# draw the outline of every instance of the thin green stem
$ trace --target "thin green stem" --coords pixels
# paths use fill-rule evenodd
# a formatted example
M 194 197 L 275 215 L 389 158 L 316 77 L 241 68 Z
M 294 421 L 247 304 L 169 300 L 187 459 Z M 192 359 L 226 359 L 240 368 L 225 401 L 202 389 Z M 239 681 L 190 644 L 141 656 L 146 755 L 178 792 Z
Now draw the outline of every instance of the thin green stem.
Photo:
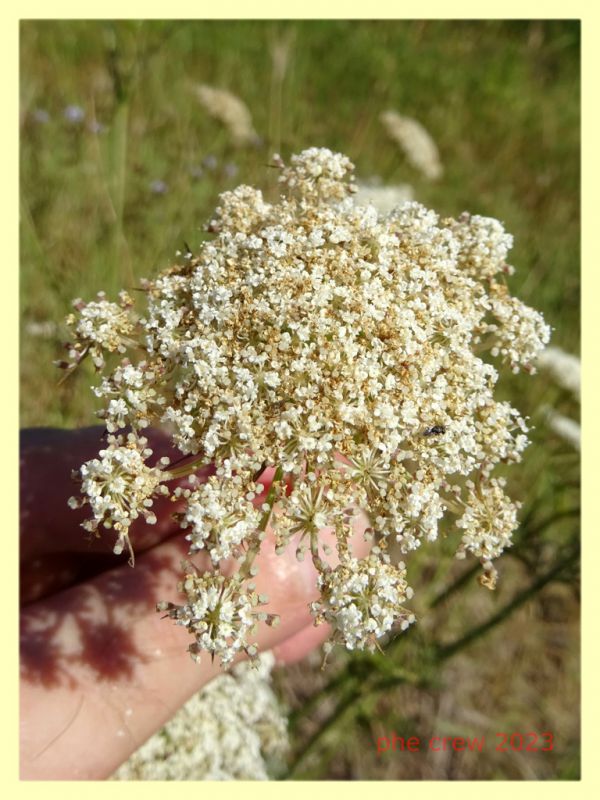
M 287 780 L 293 779 L 298 768 L 308 755 L 314 750 L 321 740 L 335 725 L 352 706 L 360 695 L 360 691 L 353 687 L 345 697 L 338 704 L 336 708 L 321 727 L 317 729 L 301 752 L 295 758 L 285 778 Z
M 204 455 L 200 455 L 187 463 L 177 467 L 171 468 L 165 471 L 166 475 L 166 480 L 169 481 L 174 479 L 186 477 L 192 474 L 202 467 L 207 466 L 211 463 L 205 461 Z
M 268 508 L 264 513 L 254 534 L 240 570 L 240 578 L 250 577 L 253 563 L 259 552 L 262 540 L 262 536 L 269 522 L 278 492 L 279 484 L 283 475 L 283 469 L 280 464 L 276 470 L 265 501 Z
M 499 611 L 485 622 L 471 630 L 451 644 L 438 648 L 436 660 L 440 662 L 446 660 L 478 639 L 502 622 L 518 608 L 524 604 L 568 567 L 575 564 L 579 556 L 578 546 L 569 557 L 556 564 L 528 587 L 517 595 Z
M 479 563 L 475 563 L 468 569 L 461 574 L 456 580 L 440 593 L 430 602 L 429 607 L 432 609 L 437 607 L 460 589 L 481 569 L 481 565 Z
M 121 275 L 121 256 L 124 239 L 124 213 L 128 132 L 129 104 L 126 99 L 120 101 L 114 116 L 111 134 L 110 159 L 110 175 L 111 193 L 115 216 L 115 224 L 113 232 L 113 255 L 114 262 L 113 276 Z M 133 285 L 134 277 L 128 260 L 126 279 Z
M 273 508 L 278 487 L 283 475 L 283 469 L 281 465 L 276 468 L 276 470 L 266 498 L 265 502 L 269 507 L 265 512 L 259 524 L 258 530 L 262 531 L 266 530 Z
M 522 548 L 524 543 L 533 536 L 540 533 L 544 530 L 562 519 L 577 515 L 581 512 L 579 508 L 571 508 L 548 517 L 538 524 L 527 530 L 527 524 L 522 525 L 520 529 L 523 533 L 521 539 L 515 547 L 506 553 L 507 556 L 520 557 Z M 463 573 L 451 584 L 433 599 L 429 605 L 430 608 L 435 608 L 464 586 L 480 569 L 479 563 L 476 563 Z

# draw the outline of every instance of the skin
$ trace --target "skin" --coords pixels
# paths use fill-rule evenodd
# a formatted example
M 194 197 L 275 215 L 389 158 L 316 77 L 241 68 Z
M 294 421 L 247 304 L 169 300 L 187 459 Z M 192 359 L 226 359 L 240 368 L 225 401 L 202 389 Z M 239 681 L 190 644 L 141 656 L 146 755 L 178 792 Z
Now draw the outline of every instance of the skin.
M 105 780 L 197 691 L 222 671 L 206 654 L 199 665 L 185 652 L 192 639 L 186 631 L 155 611 L 157 601 L 182 602 L 177 589 L 182 559 L 188 558 L 188 542 L 171 515 L 176 506 L 167 499 L 155 501 L 156 526 L 137 521 L 130 529 L 136 567 L 127 565 L 127 555 L 116 556 L 111 552 L 115 537 L 111 530 L 92 540 L 79 525 L 90 509 L 72 510 L 66 505 L 69 497 L 78 492 L 70 473 L 102 448 L 102 427 L 69 431 L 38 428 L 21 432 L 21 537 L 20 541 L 21 645 L 21 779 Z M 300 659 L 324 641 L 330 633 L 325 625 L 314 627 L 307 604 L 317 598 L 316 572 L 309 558 L 298 563 L 293 545 L 277 557 L 270 530 L 258 560 L 257 590 L 270 596 L 266 609 L 282 616 L 278 627 L 259 626 L 255 639 L 260 650 L 273 650 L 279 662 L 289 663 Z M 155 458 L 173 454 L 164 435 L 154 431 L 148 436 Z M 368 548 L 362 535 L 368 523 L 362 514 L 355 521 L 354 553 L 364 555 Z M 260 478 L 267 492 L 275 470 L 271 468 Z M 210 565 L 200 554 L 191 559 L 201 571 Z M 210 468 L 196 474 L 206 479 Z

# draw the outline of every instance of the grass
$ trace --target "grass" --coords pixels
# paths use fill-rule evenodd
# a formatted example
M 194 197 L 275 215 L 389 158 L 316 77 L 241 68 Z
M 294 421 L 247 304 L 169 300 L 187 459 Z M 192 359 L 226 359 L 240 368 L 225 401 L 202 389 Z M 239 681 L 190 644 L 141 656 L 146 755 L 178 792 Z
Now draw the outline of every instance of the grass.
M 195 250 L 204 237 L 203 226 L 222 191 L 244 181 L 274 192 L 274 174 L 266 165 L 274 150 L 286 157 L 307 146 L 321 145 L 349 154 L 361 179 L 377 176 L 386 184 L 410 182 L 419 200 L 450 216 L 465 210 L 499 218 L 514 235 L 514 293 L 543 312 L 554 329 L 553 344 L 579 353 L 579 25 L 575 22 L 406 22 L 64 22 L 23 22 L 21 26 L 21 424 L 75 426 L 93 423 L 89 371 L 59 386 L 52 360 L 61 357 L 62 332 L 32 335 L 31 322 L 60 324 L 75 297 L 91 298 L 101 288 L 110 295 L 165 267 L 185 241 Z M 578 650 L 576 576 L 572 570 L 544 588 L 455 657 L 431 666 L 431 679 L 425 687 L 403 683 L 392 690 L 392 710 L 381 705 L 381 691 L 363 705 L 349 702 L 352 726 L 332 725 L 319 743 L 319 758 L 299 756 L 323 718 L 297 720 L 295 777 L 533 777 L 578 777 Z M 540 375 L 508 377 L 502 389 L 537 426 L 524 462 L 508 471 L 514 496 L 526 503 L 518 555 L 505 558 L 501 588 L 491 597 L 470 580 L 448 600 L 428 610 L 428 602 L 461 574 L 461 566 L 420 553 L 413 567 L 427 587 L 420 610 L 421 630 L 392 662 L 418 660 L 441 629 L 449 642 L 486 621 L 564 558 L 577 537 L 578 459 L 545 429 L 541 407 L 545 402 L 575 416 L 578 406 Z M 561 747 L 547 757 L 506 759 L 490 753 L 475 763 L 463 757 L 433 764 L 417 758 L 385 763 L 367 754 L 378 731 L 392 724 L 444 731 L 453 715 L 456 730 L 484 725 L 472 712 L 481 704 L 488 725 L 561 727 Z M 389 107 L 421 120 L 437 142 L 446 171 L 441 181 L 431 184 L 412 169 L 383 131 L 377 115 Z M 234 149 L 224 129 L 201 110 L 192 91 L 197 82 L 228 88 L 246 101 L 263 142 L 259 148 Z M 292 705 L 306 702 L 320 677 L 291 670 L 283 687 Z M 339 657 L 339 700 L 352 689 L 352 666 Z M 83 107 L 86 117 L 82 124 L 69 123 L 62 112 L 70 103 Z M 151 192 L 152 181 L 165 181 L 164 194 Z M 544 658 L 540 681 L 531 667 Z M 38 122 L 40 108 L 49 114 L 48 122 Z

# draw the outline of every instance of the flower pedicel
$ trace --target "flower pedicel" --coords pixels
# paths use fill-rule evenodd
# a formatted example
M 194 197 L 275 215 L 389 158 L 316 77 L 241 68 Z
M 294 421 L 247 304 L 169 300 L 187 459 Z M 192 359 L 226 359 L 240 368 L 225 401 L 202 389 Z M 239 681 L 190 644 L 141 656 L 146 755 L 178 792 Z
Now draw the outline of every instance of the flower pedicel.
M 260 610 L 268 599 L 255 590 L 256 560 L 269 526 L 273 529 L 278 553 L 293 546 L 299 558 L 311 557 L 318 572 L 319 599 L 310 605 L 316 621 L 332 624 L 331 644 L 370 649 L 393 628 L 405 629 L 415 618 L 405 604 L 413 594 L 406 581 L 407 556 L 424 541 L 435 542 L 441 518 L 454 515 L 458 557 L 471 553 L 483 564 L 482 582 L 493 587 L 496 575 L 492 562 L 510 544 L 518 510 L 492 472 L 497 464 L 518 461 L 528 441 L 526 422 L 511 405 L 493 398 L 498 369 L 480 357 L 484 352 L 514 370 L 529 370 L 551 334 L 541 315 L 509 294 L 505 278 L 513 272 L 505 261 L 513 239 L 495 219 L 466 215 L 446 220 L 416 202 L 408 202 L 379 217 L 373 206 L 356 205 L 349 158 L 315 147 L 293 156 L 288 167 L 277 157 L 282 195 L 273 204 L 248 185 L 223 194 L 208 228 L 215 238 L 143 286 L 144 307 L 138 310 L 125 292 L 116 304 L 103 297 L 86 304 L 78 300 L 71 318 L 70 370 L 89 354 L 103 377 L 95 392 L 103 401 L 108 445 L 80 469 L 81 493 L 70 505 L 89 504 L 88 532 L 111 527 L 116 534 L 115 553 L 130 548 L 128 528 L 140 515 L 153 524 L 152 502 L 161 493 L 185 501 L 179 517 L 193 553 L 205 551 L 213 567 L 201 574 L 189 563 L 180 588 L 186 599 L 180 606 L 165 601 L 158 606 L 193 635 L 192 656 L 209 653 L 228 666 L 239 652 L 257 653 L 252 640 L 258 623 L 274 624 L 277 618 Z M 182 457 L 172 465 L 164 458 L 151 467 L 144 429 L 152 424 L 166 427 Z M 352 551 L 353 520 L 362 510 L 368 514 L 370 553 L 360 560 Z M 206 484 L 195 480 L 194 472 L 210 462 L 216 471 Z M 267 494 L 259 479 L 268 466 L 276 470 Z M 105 353 L 119 354 L 122 360 L 110 371 Z M 225 576 L 219 569 L 225 559 L 238 565 Z M 186 488 L 169 489 L 182 476 L 191 477 Z M 324 542 L 323 527 L 334 533 Z

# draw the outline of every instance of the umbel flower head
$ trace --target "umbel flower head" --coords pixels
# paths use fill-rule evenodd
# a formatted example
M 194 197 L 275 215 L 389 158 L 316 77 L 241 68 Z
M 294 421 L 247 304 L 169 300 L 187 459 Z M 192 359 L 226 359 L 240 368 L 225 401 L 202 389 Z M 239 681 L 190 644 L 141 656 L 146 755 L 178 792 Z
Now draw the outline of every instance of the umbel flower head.
M 256 646 L 248 643 L 248 637 L 254 632 L 257 622 L 261 621 L 273 625 L 277 618 L 262 612 L 257 612 L 256 608 L 268 599 L 264 596 L 258 595 L 252 582 L 244 582 L 241 576 L 230 578 L 218 573 L 206 573 L 199 576 L 193 564 L 186 563 L 190 570 L 180 585 L 180 591 L 187 595 L 187 603 L 181 606 L 162 601 L 158 606 L 158 611 L 167 611 L 169 616 L 179 624 L 185 626 L 195 636 L 195 642 L 189 648 L 193 658 L 198 659 L 202 651 L 219 655 L 223 665 L 228 665 L 242 649 L 251 657 L 257 654 Z
M 84 527 L 114 526 L 122 546 L 130 522 L 146 511 L 159 491 L 176 494 L 185 507 L 178 515 L 194 553 L 207 552 L 213 572 L 183 580 L 184 606 L 161 605 L 194 636 L 193 656 L 205 650 L 228 664 L 241 649 L 251 653 L 255 625 L 274 619 L 256 611 L 262 600 L 249 588 L 268 524 L 273 528 L 278 553 L 291 546 L 302 559 L 308 553 L 317 568 L 320 598 L 311 605 L 315 620 L 333 623 L 333 639 L 349 648 L 373 648 L 380 637 L 412 622 L 406 578 L 411 550 L 436 540 L 441 521 L 455 535 L 458 556 L 472 554 L 482 562 L 486 585 L 494 584 L 492 561 L 510 544 L 517 510 L 493 472 L 497 464 L 518 461 L 528 441 L 526 422 L 509 403 L 494 398 L 499 366 L 529 371 L 551 334 L 541 315 L 509 294 L 506 279 L 513 271 L 506 261 L 513 239 L 496 220 L 466 214 L 446 220 L 416 202 L 406 202 L 385 215 L 354 201 L 353 166 L 346 156 L 315 147 L 293 156 L 287 167 L 277 155 L 281 195 L 268 203 L 259 190 L 245 185 L 223 194 L 208 227 L 214 238 L 142 287 L 143 306 L 137 310 L 124 295 L 118 304 L 78 302 L 71 319 L 74 363 L 90 354 L 103 376 L 95 394 L 106 402 L 101 415 L 114 438 L 100 457 L 81 467 L 82 497 L 73 503 L 89 503 L 93 517 Z M 148 466 L 143 430 L 152 423 L 168 430 L 183 460 Z M 363 510 L 369 517 L 370 554 L 361 560 L 352 551 L 353 520 Z M 173 479 L 191 475 L 206 463 L 215 465 L 208 483 L 170 490 Z M 277 470 L 269 490 L 257 482 L 268 466 Z M 126 355 L 109 370 L 104 352 Z
M 374 547 L 370 555 L 363 559 L 346 558 L 334 569 L 323 570 L 318 581 L 322 595 L 321 600 L 312 604 L 312 610 L 318 620 L 331 623 L 333 630 L 332 640 L 344 642 L 348 649 L 373 649 L 377 640 L 390 630 L 395 623 L 400 622 L 400 630 L 405 630 L 415 619 L 414 615 L 401 606 L 406 599 L 412 597 L 412 590 L 405 581 L 406 570 L 403 562 L 391 566 L 388 558 L 377 553 L 378 548 Z

